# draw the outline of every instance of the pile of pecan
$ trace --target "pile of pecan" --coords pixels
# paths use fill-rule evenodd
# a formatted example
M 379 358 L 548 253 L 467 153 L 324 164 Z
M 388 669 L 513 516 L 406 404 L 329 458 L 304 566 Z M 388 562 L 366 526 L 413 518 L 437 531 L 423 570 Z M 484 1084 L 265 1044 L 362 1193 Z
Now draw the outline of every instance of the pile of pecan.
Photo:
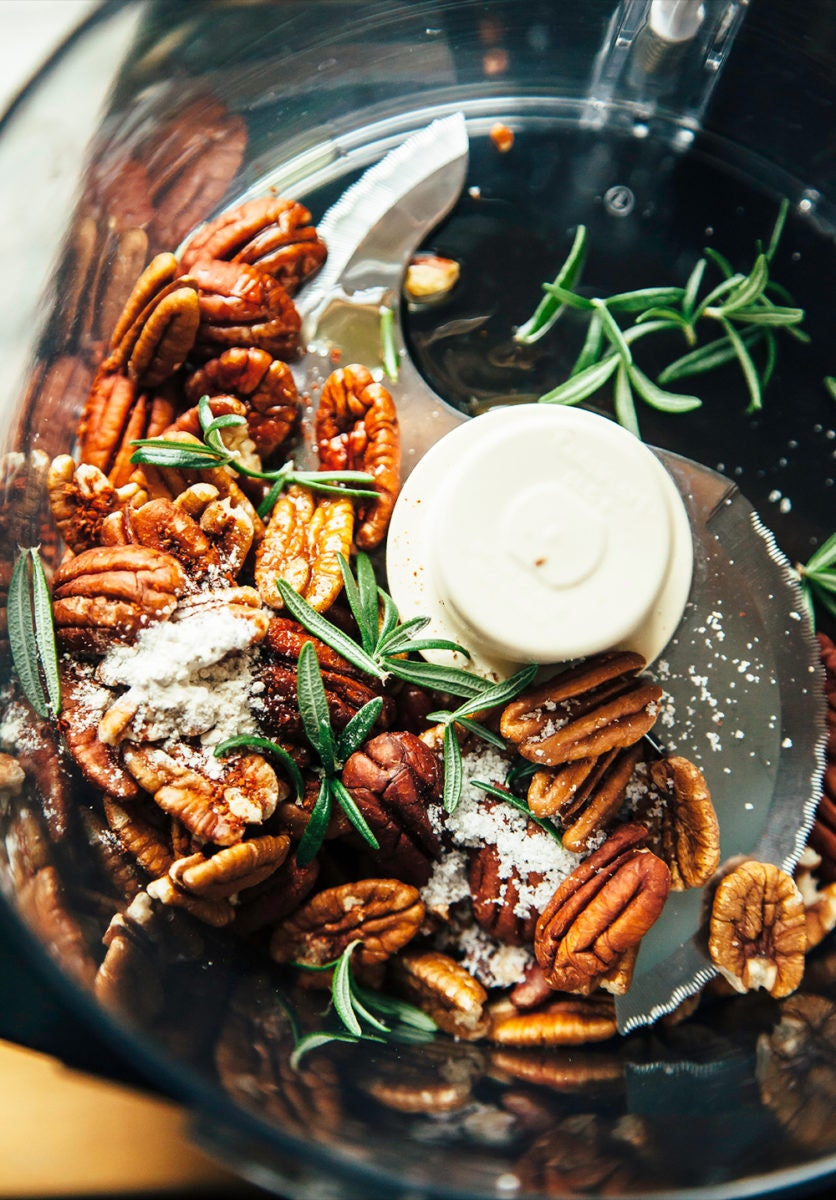
M 558 829 L 573 863 L 539 909 L 520 900 L 543 880 L 542 868 L 510 865 L 491 843 L 467 849 L 467 894 L 446 905 L 425 895 L 452 852 L 452 833 L 443 809 L 441 739 L 423 714 L 445 706 L 447 697 L 365 675 L 283 612 L 279 577 L 350 635 L 357 632 L 343 598 L 339 558 L 381 547 L 399 488 L 400 450 L 396 405 L 369 365 L 348 365 L 331 373 L 318 396 L 299 397 L 289 364 L 300 352 L 295 293 L 325 260 L 326 250 L 302 204 L 272 197 L 247 203 L 197 231 L 179 256 L 161 252 L 142 271 L 101 359 L 78 426 L 76 454 L 55 458 L 46 479 L 54 522 L 66 549 L 51 585 L 63 698 L 59 738 L 33 721 L 28 751 L 4 762 L 3 787 L 18 791 L 35 781 L 61 819 L 48 827 L 56 844 L 83 830 L 113 905 L 101 948 L 78 949 L 81 968 L 105 1003 L 152 1012 L 163 997 L 143 984 L 168 946 L 165 917 L 174 909 L 264 947 L 276 963 L 322 968 L 358 942 L 352 963 L 364 985 L 393 991 L 423 1009 L 450 1035 L 509 1046 L 578 1044 L 610 1038 L 616 1031 L 612 996 L 628 989 L 640 943 L 661 913 L 669 891 L 703 886 L 719 875 L 720 833 L 705 778 L 693 762 L 656 751 L 646 738 L 658 715 L 663 690 L 640 674 L 645 662 L 632 652 L 605 653 L 561 671 L 508 704 L 498 717 L 506 768 L 531 763 L 524 794 L 531 816 Z M 800 981 L 812 917 L 794 881 L 775 867 L 746 861 L 717 882 L 707 935 L 713 960 L 735 989 L 787 995 Z M 341 780 L 379 845 L 375 852 L 360 841 L 342 811 L 333 812 L 322 848 L 310 863 L 295 857 L 317 797 L 318 780 L 297 699 L 296 661 L 305 642 L 314 642 L 334 730 L 342 730 L 371 698 L 384 701 L 370 738 L 341 765 Z M 267 486 L 222 466 L 192 469 L 132 462 L 136 439 L 162 438 L 185 447 L 199 445 L 201 397 L 216 417 L 244 418 L 224 430 L 225 444 L 241 463 L 260 471 L 292 456 L 305 403 L 316 407 L 312 436 L 322 470 L 360 470 L 372 477 L 373 500 L 291 486 L 260 516 Z M 188 688 L 227 688 L 239 706 L 231 732 L 251 738 L 222 758 L 213 755 L 221 724 L 185 690 L 167 701 L 163 652 L 158 690 L 130 677 L 131 658 L 161 629 L 193 645 L 195 662 Z M 476 928 L 489 945 L 519 949 L 520 976 L 504 989 L 465 966 L 456 933 Z M 251 739 L 273 740 L 301 771 L 305 794 L 295 798 L 287 766 Z M 54 763 L 66 755 L 80 784 L 71 803 Z M 825 796 L 814 844 L 828 855 L 832 822 Z M 815 897 L 821 930 L 836 924 L 836 901 Z M 60 888 L 51 874 L 47 920 L 62 912 Z M 49 839 L 37 844 L 37 872 L 50 870 Z M 534 843 L 550 836 L 532 819 L 522 833 Z M 31 720 L 22 699 L 11 700 L 19 721 Z M 509 789 L 505 773 L 488 782 Z

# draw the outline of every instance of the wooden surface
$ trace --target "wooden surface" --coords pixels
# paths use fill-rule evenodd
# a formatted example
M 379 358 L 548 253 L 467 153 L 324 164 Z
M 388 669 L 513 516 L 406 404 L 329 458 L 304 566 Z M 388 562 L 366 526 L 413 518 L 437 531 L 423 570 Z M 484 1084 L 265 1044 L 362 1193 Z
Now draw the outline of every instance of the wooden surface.
M 0 1198 L 15 1198 L 176 1191 L 183 1194 L 255 1195 L 187 1142 L 187 1115 L 174 1104 L 70 1070 L 52 1058 L 0 1041 Z

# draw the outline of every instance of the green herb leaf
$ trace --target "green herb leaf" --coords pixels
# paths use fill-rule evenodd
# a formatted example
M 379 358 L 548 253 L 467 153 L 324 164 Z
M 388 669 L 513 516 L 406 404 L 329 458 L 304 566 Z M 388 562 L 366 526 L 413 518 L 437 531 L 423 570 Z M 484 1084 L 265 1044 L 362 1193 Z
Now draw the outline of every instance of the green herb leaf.
M 455 811 L 461 799 L 463 783 L 463 764 L 461 750 L 453 724 L 447 724 L 444 729 L 443 742 L 443 809 L 449 814 Z
M 391 674 L 409 683 L 435 690 L 449 692 L 454 695 L 465 697 L 478 696 L 484 688 L 484 681 L 468 672 L 456 668 L 428 662 L 415 662 L 394 658 L 386 658 L 386 665 Z
M 366 740 L 379 717 L 383 707 L 383 700 L 381 696 L 369 701 L 360 708 L 337 736 L 337 757 L 339 761 L 344 763 Z
M 675 286 L 660 286 L 640 289 L 622 293 L 617 293 L 607 298 L 604 302 L 609 312 L 621 312 L 626 313 L 643 312 L 647 309 L 658 306 L 668 306 L 680 303 L 683 299 L 685 293 L 683 288 Z
M 351 571 L 348 562 L 340 552 L 338 558 L 339 568 L 342 576 L 346 598 L 359 630 L 363 649 L 370 655 L 373 653 L 377 640 L 377 620 L 376 587 L 375 582 L 375 604 L 373 616 L 369 615 L 357 581 Z
M 634 364 L 627 367 L 630 381 L 637 394 L 651 406 L 661 411 L 676 413 L 688 412 L 701 406 L 701 401 L 698 397 L 690 395 L 681 395 L 669 392 L 659 387 Z
M 38 550 L 32 547 L 29 552 L 32 570 L 34 628 L 39 661 L 45 679 L 50 710 L 53 717 L 57 717 L 61 710 L 61 696 L 58 657 L 51 601 L 44 568 Z
M 608 309 L 605 302 L 597 298 L 591 301 L 600 314 L 604 333 L 621 359 L 628 364 L 632 362 L 632 354 L 629 347 L 624 338 L 620 328 Z
M 397 625 L 399 617 L 397 608 L 394 603 L 393 599 L 382 589 L 378 587 L 377 594 L 382 606 L 382 619 L 379 634 L 379 644 L 385 641 L 395 629 Z
M 300 714 L 307 739 L 319 755 L 325 768 L 327 760 L 333 772 L 334 744 L 330 721 L 330 713 L 315 649 L 311 642 L 305 642 L 302 646 L 298 657 L 297 672 L 297 700 Z
M 391 307 L 380 306 L 380 322 L 381 354 L 384 371 L 391 382 L 397 382 L 399 375 L 399 360 L 394 340 L 394 311 Z
M 330 820 L 332 803 L 331 790 L 327 780 L 322 779 L 318 795 L 296 852 L 296 859 L 299 866 L 304 866 L 311 862 L 321 848 Z
M 607 382 L 615 371 L 619 360 L 615 356 L 595 363 L 577 374 L 570 377 L 567 381 L 539 397 L 540 403 L 558 403 L 570 405 L 577 404 L 591 396 Z
M 743 321 L 750 325 L 787 327 L 797 325 L 802 322 L 805 316 L 805 310 L 798 308 L 792 308 L 772 305 L 768 307 L 741 307 L 732 312 L 727 312 L 725 308 L 718 310 L 736 321 Z
M 532 317 L 518 328 L 513 339 L 521 344 L 532 344 L 541 338 L 554 325 L 560 314 L 563 307 L 553 295 L 546 295 L 539 303 Z M 572 289 L 581 273 L 586 255 L 587 230 L 585 226 L 579 224 L 568 255 L 554 280 L 554 286 Z
M 656 377 L 659 384 L 671 383 L 679 379 L 708 372 L 727 364 L 736 358 L 735 348 L 730 338 L 722 336 L 688 353 L 671 363 Z M 758 330 L 747 330 L 740 334 L 747 345 L 751 345 L 764 335 Z
M 161 441 L 155 444 L 153 439 L 144 442 L 132 441 L 131 445 L 140 446 L 131 456 L 130 463 L 152 465 L 161 468 L 172 468 L 188 470 L 203 470 L 225 464 L 227 460 L 209 447 L 204 448 L 185 449 L 182 444 L 163 445 Z
M 764 254 L 759 254 L 750 275 L 728 294 L 727 298 L 717 310 L 718 314 L 726 316 L 749 307 L 761 296 L 768 281 L 768 260 Z
M 7 596 L 7 615 L 8 633 L 12 658 L 21 687 L 27 699 L 39 716 L 47 719 L 50 715 L 50 705 L 41 678 L 30 575 L 33 563 L 28 551 L 22 551 L 17 559 L 10 579 Z
M 385 1034 L 390 1034 L 392 1031 L 390 1027 L 370 1010 L 363 1002 L 358 993 L 358 989 L 356 983 L 352 983 L 352 1002 L 353 1008 L 357 1016 L 379 1032 Z
M 836 564 L 836 532 L 834 532 L 811 556 L 802 569 L 803 573 L 809 575 L 815 574 L 818 570 L 827 569 Z
M 437 1023 L 427 1013 L 406 1001 L 369 989 L 364 988 L 355 982 L 353 988 L 354 994 L 366 1007 L 384 1016 L 393 1017 L 400 1023 L 431 1033 L 438 1030 Z
M 783 198 L 776 218 L 765 255 L 768 261 L 772 261 L 778 248 L 784 229 L 790 205 L 788 198 Z
M 371 847 L 376 850 L 380 848 L 379 843 L 350 793 L 341 781 L 335 778 L 331 780 L 331 787 L 334 798 L 343 810 L 352 826 Z
M 549 821 L 535 816 L 530 810 L 527 804 L 511 793 L 494 785 L 481 781 L 473 780 L 471 785 L 491 795 L 503 800 L 522 813 L 535 824 L 542 829 L 562 846 L 562 838 L 556 827 Z
M 603 335 L 603 326 L 600 313 L 593 313 L 588 325 L 586 337 L 580 352 L 570 372 L 570 377 L 575 377 L 599 361 L 604 340 Z
M 478 737 L 501 751 L 505 751 L 507 748 L 505 740 L 498 734 L 481 724 L 467 717 L 457 717 L 455 722 L 472 734 Z
M 697 262 L 692 270 L 687 282 L 682 299 L 682 311 L 689 321 L 693 314 L 699 292 L 707 265 L 707 259 L 703 256 Z
M 565 287 L 553 283 L 543 285 L 546 292 L 565 306 L 583 311 L 592 311 L 594 307 L 592 300 L 583 297 Z
M 757 370 L 746 346 L 739 334 L 728 319 L 723 319 L 722 325 L 733 346 L 744 376 L 750 396 L 750 402 L 747 408 L 747 412 L 757 411 L 762 408 L 762 398 L 760 382 Z
M 475 715 L 484 710 L 507 704 L 528 687 L 535 677 L 538 669 L 537 664 L 531 664 L 522 668 L 505 680 L 492 685 L 487 685 L 475 700 L 471 700 L 460 706 L 453 714 L 454 720 Z
M 266 752 L 278 758 L 288 775 L 293 788 L 295 798 L 302 800 L 305 789 L 301 773 L 296 763 L 290 754 L 282 747 L 271 740 L 257 736 L 245 734 L 227 739 L 219 744 L 214 751 L 214 757 L 221 758 L 233 750 L 246 747 Z
M 764 337 L 766 349 L 765 361 L 760 373 L 761 388 L 765 389 L 768 385 L 772 378 L 777 360 L 777 340 L 774 332 L 766 329 Z
M 355 641 L 315 610 L 292 588 L 283 579 L 277 579 L 276 583 L 285 606 L 292 616 L 302 624 L 305 629 L 345 658 L 359 669 L 382 680 L 385 676 L 385 671 Z
M 361 944 L 359 939 L 350 943 L 340 958 L 334 970 L 331 992 L 335 1010 L 340 1019 L 349 1031 L 359 1037 L 363 1033 L 362 1028 L 354 1012 L 351 991 L 351 977 L 350 958 L 355 947 Z
M 619 365 L 616 377 L 614 396 L 614 409 L 616 418 L 620 425 L 636 436 L 640 437 L 639 425 L 627 365 L 623 361 Z
M 314 1050 L 334 1042 L 354 1044 L 362 1040 L 380 1040 L 360 1038 L 347 1033 L 333 1032 L 314 1032 L 306 1035 L 297 1041 L 294 1049 L 289 1058 L 291 1069 L 298 1070 L 301 1060 L 305 1055 Z

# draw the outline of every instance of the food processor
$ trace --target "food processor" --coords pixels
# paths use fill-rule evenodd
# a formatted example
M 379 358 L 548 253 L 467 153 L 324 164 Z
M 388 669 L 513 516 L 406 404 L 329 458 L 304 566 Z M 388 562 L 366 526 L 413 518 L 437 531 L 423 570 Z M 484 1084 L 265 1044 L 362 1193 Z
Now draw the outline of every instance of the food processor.
M 527 344 L 515 338 L 565 261 L 580 225 L 589 242 L 580 291 L 595 298 L 663 285 L 684 288 L 705 247 L 744 274 L 767 249 L 778 303 L 803 309 L 805 340 L 783 335 L 756 402 L 744 355 L 681 382 L 702 404 L 677 413 L 633 397 L 639 435 L 678 486 L 692 523 L 721 523 L 698 570 L 744 621 L 731 665 L 720 666 L 719 627 L 692 626 L 671 653 L 652 647 L 692 689 L 712 636 L 725 689 L 739 685 L 745 719 L 729 712 L 725 747 L 701 735 L 699 754 L 722 782 L 723 762 L 752 759 L 726 858 L 742 849 L 750 794 L 769 797 L 754 841 L 792 871 L 815 815 L 824 750 L 824 685 L 795 572 L 836 529 L 830 292 L 834 232 L 833 73 L 836 19 L 827 0 L 796 6 L 777 0 L 592 0 L 576 6 L 460 0 L 104 3 L 19 98 L 0 131 L 4 209 L 15 217 L 3 327 L 4 440 L 3 591 L 18 547 L 37 546 L 50 569 L 61 554 L 41 491 L 48 461 L 70 449 L 98 359 L 136 275 L 157 252 L 176 251 L 197 226 L 231 206 L 271 192 L 303 201 L 318 223 L 372 167 L 434 122 L 459 115 L 467 128 L 468 160 L 452 206 L 416 232 L 410 250 L 458 263 L 458 283 L 423 301 L 399 294 L 405 260 L 379 264 L 384 287 L 394 287 L 402 389 L 412 380 L 437 398 L 434 421 L 417 421 L 405 445 L 405 476 L 417 475 L 444 432 L 499 420 L 560 387 L 584 347 L 584 311 L 567 304 L 545 335 Z M 811 999 L 791 1021 L 766 993 L 708 999 L 685 1021 L 670 1017 L 670 994 L 649 1025 L 639 1011 L 655 1007 L 654 962 L 649 962 L 622 1036 L 596 1045 L 512 1047 L 439 1038 L 414 1044 L 333 1044 L 294 1067 L 292 1014 L 321 1013 L 328 996 L 291 987 L 259 943 L 175 918 L 156 946 L 138 946 L 109 1000 L 91 988 L 108 908 L 94 834 L 45 753 L 29 789 L 3 798 L 0 876 L 4 918 L 22 950 L 81 1026 L 123 1058 L 127 1071 L 182 1101 L 192 1114 L 195 1140 L 243 1177 L 281 1196 L 523 1198 L 610 1194 L 718 1197 L 826 1187 L 836 1169 L 836 951 L 830 936 L 810 956 L 800 995 Z M 78 95 L 84 157 L 37 152 L 42 106 Z M 330 326 L 312 352 L 325 360 L 355 333 Z M 617 417 L 611 386 L 585 396 L 584 410 Z M 655 378 L 683 348 L 663 345 L 640 360 Z M 686 953 L 685 938 L 671 928 L 655 959 Z M 834 634 L 833 617 L 817 606 L 818 632 Z M 775 247 L 769 239 L 782 211 L 787 221 Z M 744 549 L 754 527 L 759 567 Z M 374 336 L 384 295 L 372 296 Z M 707 984 L 692 961 L 678 967 Z

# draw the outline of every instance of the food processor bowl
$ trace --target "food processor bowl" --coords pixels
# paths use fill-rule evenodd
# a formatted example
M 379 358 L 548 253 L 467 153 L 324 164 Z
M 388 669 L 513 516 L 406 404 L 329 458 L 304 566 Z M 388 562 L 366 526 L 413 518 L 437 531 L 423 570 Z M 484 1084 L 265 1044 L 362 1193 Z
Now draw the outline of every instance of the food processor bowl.
M 572 230 L 582 222 L 590 232 L 589 285 L 610 293 L 663 282 L 681 285 L 706 243 L 741 268 L 767 240 L 783 198 L 790 211 L 774 270 L 805 312 L 810 345 L 787 340 L 756 412 L 734 367 L 706 380 L 699 410 L 681 416 L 641 407 L 642 439 L 729 477 L 748 498 L 790 562 L 804 562 L 835 528 L 834 402 L 823 381 L 836 374 L 831 325 L 836 185 L 833 123 L 836 17 L 828 0 L 706 0 L 701 4 L 590 0 L 580 6 L 490 0 L 334 0 L 322 2 L 151 1 L 104 4 L 20 96 L 0 128 L 0 187 L 7 219 L 2 336 L 3 434 L 2 586 L 6 590 L 18 547 L 38 547 L 49 571 L 62 553 L 42 490 L 51 458 L 71 451 L 76 425 L 111 328 L 139 270 L 157 253 L 175 250 L 196 226 L 232 204 L 274 191 L 305 202 L 316 221 L 366 167 L 435 118 L 462 112 L 472 141 L 468 176 L 458 205 L 423 247 L 460 262 L 462 283 L 446 302 L 403 308 L 403 341 L 417 369 L 450 408 L 469 417 L 495 405 L 532 400 L 567 375 L 579 343 L 571 313 L 538 355 L 521 355 L 510 342 L 566 256 Z M 173 910 L 152 942 L 126 937 L 118 969 L 102 982 L 103 939 L 120 897 L 100 827 L 49 723 L 16 726 L 5 718 L 2 749 L 27 761 L 27 784 L 2 798 L 0 868 L 3 916 L 65 1003 L 151 1083 L 189 1106 L 197 1142 L 243 1176 L 278 1194 L 296 1197 L 560 1198 L 576 1195 L 744 1196 L 821 1185 L 836 1171 L 836 947 L 831 936 L 812 955 L 795 1010 L 761 993 L 707 1001 L 687 1020 L 668 1019 L 601 1044 L 513 1047 L 439 1037 L 415 1044 L 335 1043 L 293 1066 L 294 1017 L 310 1028 L 327 1009 L 327 992 L 294 988 L 266 953 L 265 934 L 238 938 Z M 38 134 L 58 112 L 68 128 L 58 144 Z

